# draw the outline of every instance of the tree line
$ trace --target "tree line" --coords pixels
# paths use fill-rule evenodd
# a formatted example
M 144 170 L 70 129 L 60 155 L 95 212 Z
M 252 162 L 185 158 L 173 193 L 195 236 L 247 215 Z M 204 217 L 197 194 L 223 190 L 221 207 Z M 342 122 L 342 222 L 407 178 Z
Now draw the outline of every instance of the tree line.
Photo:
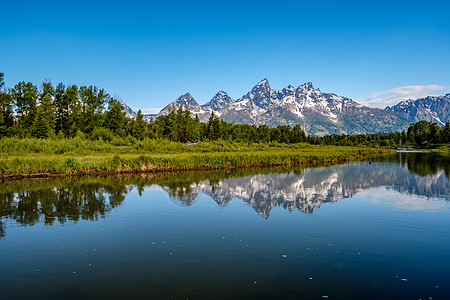
M 162 115 L 148 121 L 144 120 L 142 112 L 139 110 L 136 118 L 128 118 L 123 110 L 123 105 L 119 100 L 112 97 L 103 89 L 93 86 L 65 85 L 61 82 L 55 86 L 49 81 L 44 81 L 39 87 L 29 82 L 20 82 L 8 90 L 4 85 L 4 74 L 0 72 L 0 137 L 27 137 L 46 138 L 58 136 L 58 138 L 71 137 L 81 133 L 89 138 L 110 141 L 114 138 L 130 137 L 137 140 L 159 138 L 184 143 L 192 143 L 200 141 L 230 140 L 248 143 L 296 143 L 303 142 L 313 144 L 354 146 L 359 145 L 396 147 L 405 145 L 426 146 L 432 144 L 441 144 L 450 143 L 450 123 L 440 126 L 431 122 L 421 121 L 411 125 L 406 132 L 349 135 L 343 134 L 334 134 L 318 137 L 307 135 L 299 125 L 282 125 L 271 128 L 266 125 L 235 124 L 224 121 L 212 113 L 207 123 L 200 122 L 198 116 L 193 117 L 188 109 L 173 107 L 167 115 Z

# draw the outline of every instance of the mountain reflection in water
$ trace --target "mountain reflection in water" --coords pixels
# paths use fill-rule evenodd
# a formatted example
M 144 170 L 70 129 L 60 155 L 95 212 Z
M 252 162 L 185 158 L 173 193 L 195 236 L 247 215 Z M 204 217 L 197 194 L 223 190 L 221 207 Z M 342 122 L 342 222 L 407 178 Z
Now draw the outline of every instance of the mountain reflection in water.
M 22 225 L 32 225 L 40 221 L 51 226 L 55 221 L 62 223 L 69 221 L 89 220 L 93 221 L 106 216 L 112 210 L 123 202 L 127 194 L 135 188 L 142 194 L 146 186 L 157 185 L 167 192 L 177 204 L 189 206 L 193 204 L 200 193 L 206 194 L 221 206 L 226 206 L 232 199 L 237 198 L 248 203 L 261 217 L 268 218 L 272 207 L 282 207 L 290 211 L 297 210 L 310 214 L 323 203 L 337 201 L 341 199 L 351 197 L 360 191 L 382 186 L 403 194 L 423 196 L 423 202 L 438 198 L 450 201 L 450 184 L 449 179 L 450 171 L 449 156 L 444 154 L 398 153 L 394 155 L 379 157 L 364 161 L 326 167 L 306 168 L 289 168 L 256 169 L 208 172 L 188 172 L 164 174 L 149 174 L 68 179 L 62 178 L 5 182 L 0 185 L 0 236 L 6 236 L 4 220 L 11 220 Z

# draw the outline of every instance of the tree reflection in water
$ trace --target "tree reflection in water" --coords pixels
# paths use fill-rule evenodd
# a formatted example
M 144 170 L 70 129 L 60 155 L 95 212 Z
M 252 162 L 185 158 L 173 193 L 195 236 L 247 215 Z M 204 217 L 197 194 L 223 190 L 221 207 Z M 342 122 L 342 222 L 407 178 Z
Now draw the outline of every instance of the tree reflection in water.
M 398 153 L 394 155 L 372 158 L 368 160 L 341 165 L 303 168 L 287 168 L 245 169 L 218 171 L 188 172 L 81 178 L 61 178 L 5 182 L 0 185 L 0 238 L 5 236 L 6 227 L 3 220 L 12 220 L 22 225 L 31 225 L 41 222 L 51 226 L 56 221 L 62 224 L 68 221 L 77 222 L 81 220 L 95 221 L 108 215 L 108 213 L 123 202 L 127 193 L 136 187 L 141 196 L 145 186 L 157 185 L 168 192 L 169 196 L 180 205 L 190 206 L 194 203 L 200 193 L 205 193 L 221 206 L 225 206 L 235 197 L 247 202 L 261 217 L 268 218 L 272 207 L 282 207 L 291 211 L 296 209 L 306 213 L 311 213 L 323 203 L 336 201 L 349 197 L 362 190 L 382 186 L 406 194 L 425 196 L 429 199 L 440 198 L 450 201 L 450 187 L 449 181 L 450 171 L 449 154 L 439 154 Z

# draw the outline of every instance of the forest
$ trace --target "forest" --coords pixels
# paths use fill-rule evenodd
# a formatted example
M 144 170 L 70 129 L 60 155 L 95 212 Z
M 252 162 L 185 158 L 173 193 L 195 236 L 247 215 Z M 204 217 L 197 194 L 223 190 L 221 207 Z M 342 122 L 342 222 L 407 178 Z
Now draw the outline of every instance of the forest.
M 119 145 L 125 144 L 134 144 L 145 139 L 160 139 L 184 144 L 219 140 L 250 144 L 255 143 L 263 144 L 276 143 L 286 144 L 305 143 L 315 145 L 387 147 L 392 148 L 408 146 L 423 147 L 450 143 L 450 121 L 442 126 L 432 122 L 422 121 L 410 125 L 407 131 L 388 133 L 360 134 L 356 135 L 334 134 L 319 137 L 307 135 L 300 125 L 291 126 L 283 125 L 271 128 L 266 125 L 254 125 L 227 123 L 212 113 L 207 123 L 200 122 L 197 116 L 192 116 L 187 108 L 173 108 L 168 115 L 160 116 L 147 122 L 143 118 L 143 113 L 139 110 L 135 119 L 127 117 L 123 110 L 123 104 L 119 100 L 112 97 L 103 89 L 93 86 L 66 85 L 59 83 L 55 86 L 47 79 L 39 87 L 30 82 L 19 82 L 11 88 L 5 87 L 4 74 L 0 72 L 0 138 L 21 138 L 56 139 L 82 137 L 89 140 L 99 140 Z

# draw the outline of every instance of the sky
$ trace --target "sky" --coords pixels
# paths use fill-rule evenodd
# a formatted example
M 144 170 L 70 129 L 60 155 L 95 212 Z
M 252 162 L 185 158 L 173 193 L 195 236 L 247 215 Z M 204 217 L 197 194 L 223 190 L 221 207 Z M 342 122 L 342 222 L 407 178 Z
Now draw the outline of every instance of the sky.
M 306 82 L 312 82 L 315 88 L 350 98 L 366 105 L 383 108 L 405 99 L 450 93 L 450 1 L 242 1 L 33 1 L 0 1 L 0 72 L 4 72 L 6 85 L 11 88 L 21 80 L 39 85 L 47 78 L 55 84 L 96 85 L 133 108 L 140 108 L 147 112 L 155 112 L 188 91 L 200 104 L 207 103 L 220 89 L 225 91 L 236 100 L 249 91 L 260 79 L 267 78 L 272 88 L 279 90 L 288 85 L 298 86 Z

